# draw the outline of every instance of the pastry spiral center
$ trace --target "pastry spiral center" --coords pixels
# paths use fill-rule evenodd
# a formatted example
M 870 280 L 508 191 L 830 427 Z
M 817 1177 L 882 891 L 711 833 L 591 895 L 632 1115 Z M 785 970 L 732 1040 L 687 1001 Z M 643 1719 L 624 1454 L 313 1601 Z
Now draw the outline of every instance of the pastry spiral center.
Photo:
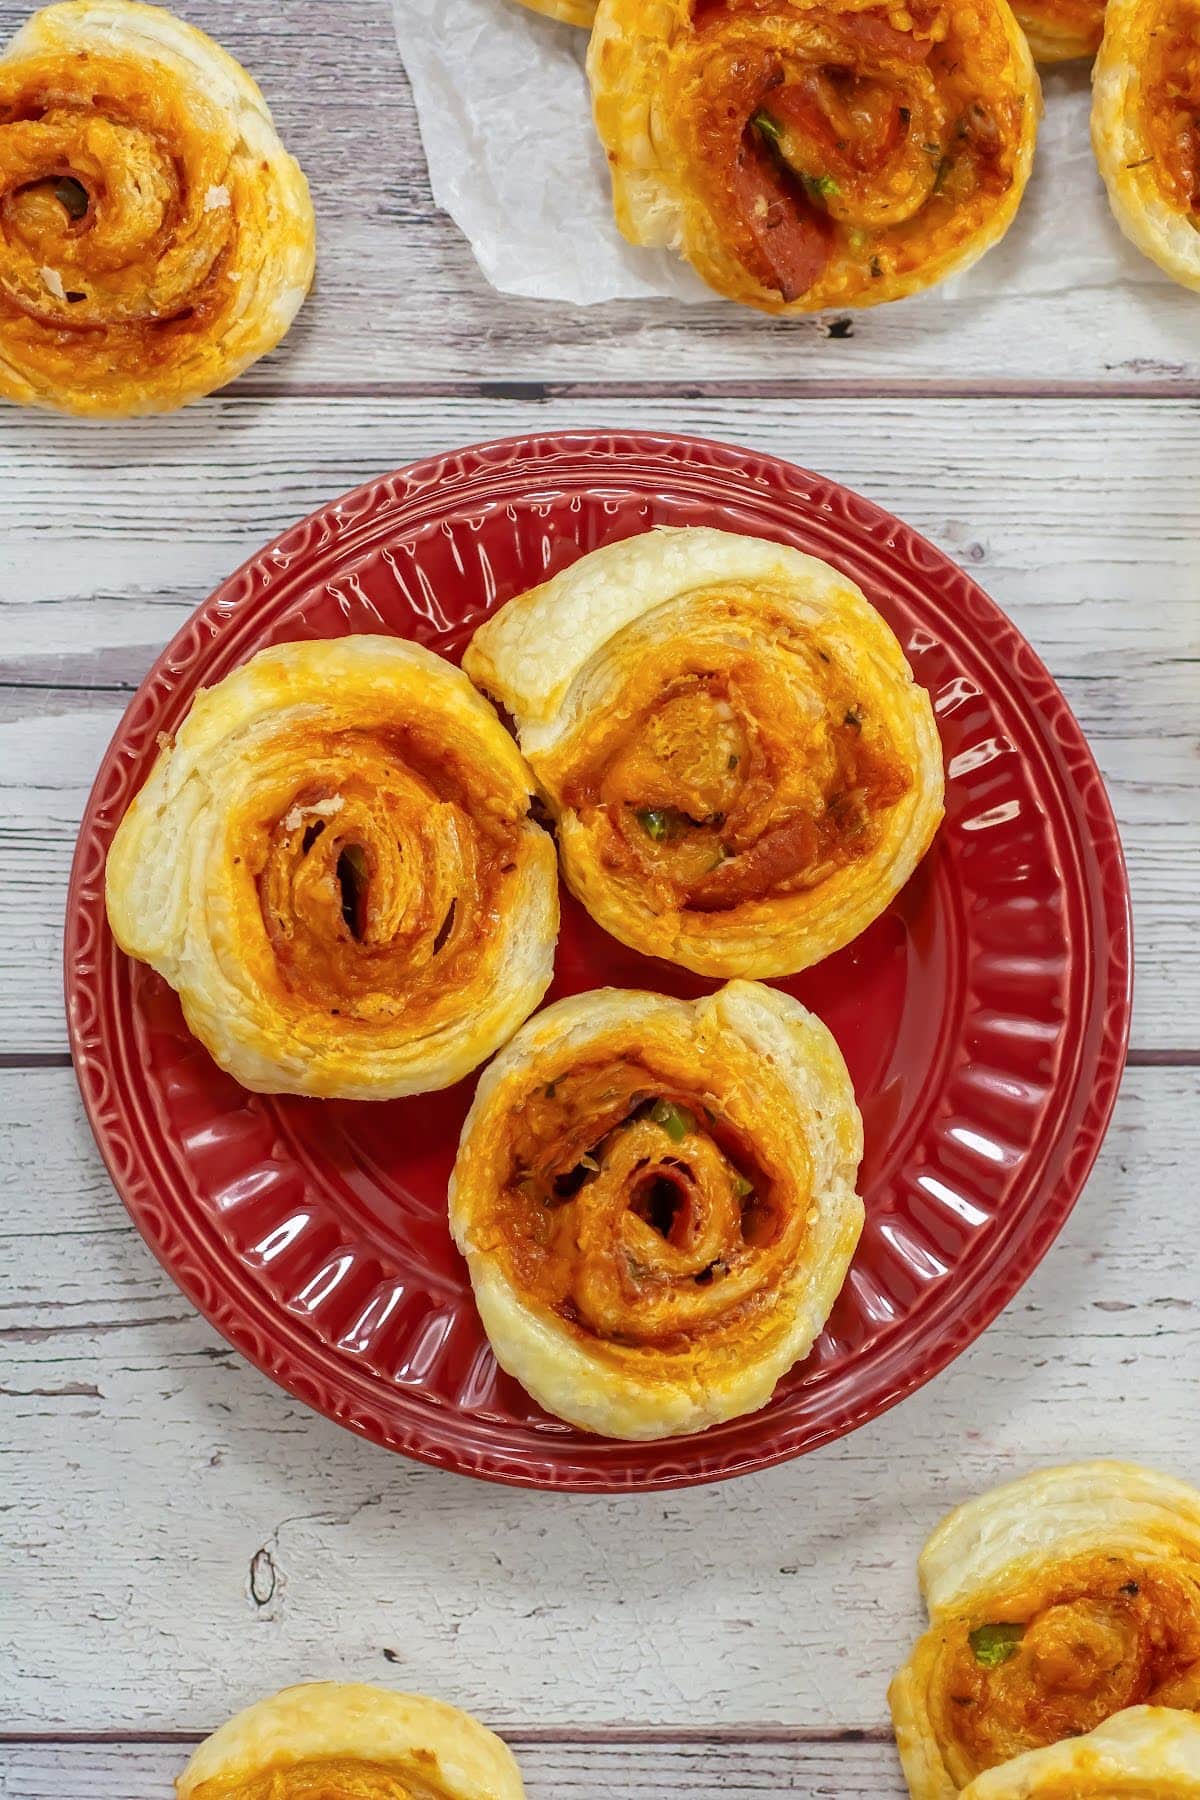
M 716 1327 L 741 1309 L 792 1261 L 805 1228 L 802 1170 L 798 1190 L 783 1173 L 767 1169 L 722 1113 L 631 1057 L 573 1069 L 533 1091 L 514 1114 L 508 1176 L 498 1206 L 495 1232 L 521 1286 L 578 1328 L 599 1340 L 616 1344 L 667 1343 L 673 1336 Z
M 179 113 L 166 88 L 103 57 L 79 52 L 67 77 L 34 59 L 0 70 L 0 229 L 5 253 L 0 265 L 0 296 L 28 318 L 71 331 L 123 328 L 162 330 L 201 306 L 231 236 L 232 220 L 227 158 L 218 134 L 203 132 Z
M 454 781 L 448 756 L 435 768 L 412 746 L 371 732 L 351 732 L 306 747 L 307 778 L 298 788 L 288 745 L 258 763 L 255 789 L 231 824 L 229 847 L 255 885 L 271 968 L 291 1001 L 354 1021 L 380 1023 L 466 975 L 483 950 L 500 880 L 514 868 L 510 831 L 518 822 L 478 804 L 466 787 Z
M 949 1627 L 942 1653 L 940 1717 L 942 1731 L 964 1779 L 1026 1750 L 1090 1731 L 1118 1710 L 1145 1703 L 1173 1703 L 1164 1698 L 1200 1676 L 1200 1576 L 1189 1568 L 1167 1563 L 1144 1565 L 1113 1556 L 1077 1560 L 1049 1573 L 1043 1585 L 1005 1601 L 1000 1620 L 961 1620 Z
M 817 640 L 797 641 L 785 674 L 731 654 L 722 668 L 704 666 L 702 649 L 681 652 L 692 665 L 635 678 L 564 784 L 564 799 L 602 839 L 605 865 L 634 878 L 662 912 L 678 908 L 717 914 L 777 894 L 812 890 L 837 870 L 874 852 L 887 812 L 910 789 L 912 776 L 893 748 L 886 726 L 840 671 L 832 655 Z
M 1004 159 L 1008 112 L 988 99 L 987 77 L 1002 55 L 978 19 L 955 24 L 953 8 L 925 0 L 903 10 L 830 5 L 788 9 L 759 0 L 719 0 L 696 7 L 691 35 L 672 84 L 672 119 L 679 94 L 690 160 L 720 229 L 752 276 L 790 301 L 804 295 L 837 256 L 863 264 L 886 251 L 889 270 L 902 268 L 910 231 L 944 230 L 956 207 L 1005 192 L 1013 179 Z M 966 44 L 956 42 L 955 31 L 977 32 Z

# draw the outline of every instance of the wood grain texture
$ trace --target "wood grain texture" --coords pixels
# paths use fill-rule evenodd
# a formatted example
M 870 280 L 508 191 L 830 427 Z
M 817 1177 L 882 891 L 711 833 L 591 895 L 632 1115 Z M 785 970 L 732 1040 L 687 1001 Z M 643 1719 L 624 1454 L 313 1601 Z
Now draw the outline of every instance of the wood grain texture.
M 1049 1261 L 982 1339 L 935 1383 L 852 1437 L 794 1464 L 725 1486 L 645 1497 L 544 1496 L 488 1487 L 417 1466 L 369 1446 L 307 1411 L 250 1368 L 189 1309 L 132 1231 L 92 1147 L 69 1070 L 10 1073 L 0 1090 L 8 1291 L 2 1314 L 5 1471 L 12 1554 L 7 1591 L 11 1651 L 0 1728 L 23 1731 L 203 1730 L 254 1696 L 303 1677 L 374 1679 L 445 1694 L 506 1728 L 619 1724 L 734 1728 L 751 1721 L 821 1734 L 849 1725 L 884 1732 L 886 1680 L 919 1623 L 914 1564 L 922 1539 L 948 1505 L 1033 1465 L 1095 1454 L 1129 1455 L 1199 1480 L 1193 1383 L 1200 1340 L 1200 1266 L 1180 1222 L 1180 1192 L 1200 1153 L 1194 1070 L 1130 1071 L 1096 1172 Z
M 868 389 L 899 378 L 993 389 L 1015 380 L 1195 390 L 1200 381 L 1196 296 L 1147 275 L 1135 283 L 1113 283 L 1026 294 L 982 303 L 932 295 L 855 315 L 849 326 L 831 318 L 771 320 L 725 303 L 682 307 L 668 301 L 573 308 L 501 297 L 486 284 L 457 228 L 432 202 L 415 114 L 394 39 L 389 0 L 311 0 L 267 7 L 254 0 L 181 0 L 178 11 L 219 38 L 263 85 L 285 142 L 308 172 L 318 215 L 318 286 L 284 346 L 238 384 L 237 393 L 402 380 L 710 381 L 721 378 L 843 384 Z M 7 38 L 31 9 L 20 0 L 0 0 L 0 38 Z
M 1057 402 L 887 401 L 750 401 L 492 402 L 428 397 L 404 400 L 215 400 L 176 417 L 99 431 L 74 421 L 44 420 L 31 438 L 28 416 L 0 412 L 0 465 L 7 469 L 5 565 L 0 573 L 0 762 L 9 880 L 0 907 L 0 1051 L 55 1052 L 65 1047 L 58 958 L 60 920 L 75 832 L 93 772 L 130 693 L 189 610 L 232 568 L 297 516 L 371 474 L 455 443 L 524 430 L 602 425 L 685 430 L 755 445 L 837 476 L 915 524 L 976 575 L 1029 636 L 1058 678 L 1098 753 L 1120 819 L 1136 895 L 1139 971 L 1135 1045 L 1141 1049 L 1195 1045 L 1200 1014 L 1200 964 L 1186 949 L 1200 919 L 1200 786 L 1197 782 L 1196 623 L 1200 492 L 1194 479 L 1197 408 L 1191 402 Z M 1137 459 L 1113 459 L 1113 441 L 1137 444 Z
M 553 1738 L 514 1730 L 506 1734 L 523 1770 L 529 1800 L 675 1800 L 719 1790 L 724 1800 L 753 1800 L 789 1794 L 820 1800 L 888 1800 L 905 1794 L 891 1742 L 877 1739 L 826 1742 L 795 1736 L 757 1738 L 747 1733 L 733 1741 L 664 1733 L 649 1738 L 627 1737 L 618 1729 L 600 1738 Z M 0 1745 L 0 1796 L 10 1800 L 167 1800 L 173 1779 L 183 1767 L 193 1744 L 143 1744 L 127 1742 L 97 1745 Z

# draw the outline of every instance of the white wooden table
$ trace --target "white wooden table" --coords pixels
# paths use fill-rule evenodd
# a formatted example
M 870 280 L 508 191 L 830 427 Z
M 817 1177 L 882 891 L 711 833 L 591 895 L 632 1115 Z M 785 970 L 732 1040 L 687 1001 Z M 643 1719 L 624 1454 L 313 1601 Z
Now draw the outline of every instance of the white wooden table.
M 435 211 L 385 0 L 190 0 L 185 7 L 258 75 L 315 188 L 321 234 L 319 286 L 287 345 L 226 395 L 167 419 L 97 427 L 8 409 L 0 413 L 0 756 L 5 854 L 0 937 L 0 1108 L 3 1114 L 5 1675 L 0 1687 L 0 1794 L 9 1800 L 165 1797 L 191 1742 L 248 1700 L 298 1678 L 336 1675 L 428 1690 L 468 1706 L 512 1737 L 534 1796 L 901 1795 L 884 1702 L 888 1675 L 918 1626 L 913 1558 L 946 1506 L 1032 1464 L 1104 1452 L 1139 1457 L 1200 1481 L 1196 1396 L 1200 1271 L 1195 1235 L 1200 1047 L 1200 552 L 1200 302 L 1176 289 L 1089 289 L 1051 306 L 1029 297 L 979 308 L 925 301 L 858 317 L 848 338 L 815 321 L 783 326 L 722 307 L 616 306 L 582 313 L 504 300 L 487 290 L 452 224 Z M 846 1441 L 767 1475 L 675 1496 L 558 1498 L 484 1487 L 392 1458 L 309 1413 L 244 1364 L 183 1301 L 134 1233 L 91 1145 L 66 1054 L 58 959 L 66 878 L 80 811 L 101 752 L 132 689 L 189 610 L 246 554 L 310 507 L 372 474 L 439 448 L 532 427 L 585 424 L 689 429 L 769 449 L 839 477 L 910 520 L 973 570 L 1041 650 L 1093 740 L 1120 818 L 1134 887 L 1140 969 L 1132 1057 L 1112 1131 L 1082 1202 L 1044 1267 L 979 1343 L 931 1387 Z M 26 8 L 0 0 L 4 37 Z

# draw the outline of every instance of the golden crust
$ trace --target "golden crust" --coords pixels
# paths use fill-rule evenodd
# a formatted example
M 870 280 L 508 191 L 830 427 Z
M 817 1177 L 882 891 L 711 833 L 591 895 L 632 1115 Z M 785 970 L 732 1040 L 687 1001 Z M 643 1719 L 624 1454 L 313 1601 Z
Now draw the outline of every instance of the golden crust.
M 362 636 L 272 647 L 196 698 L 173 744 L 166 744 L 114 837 L 106 873 L 108 918 L 120 947 L 158 970 L 179 993 L 188 1025 L 222 1067 L 251 1089 L 359 1099 L 387 1098 L 448 1086 L 492 1054 L 537 1004 L 551 978 L 558 914 L 554 851 L 548 836 L 528 816 L 531 779 L 511 738 L 462 673 L 419 645 L 392 638 Z
M 1092 142 L 1114 216 L 1126 236 L 1176 282 L 1200 292 L 1200 201 L 1195 170 L 1195 120 L 1200 111 L 1200 0 L 1108 0 L 1103 40 L 1093 73 Z
M 0 268 L 0 395 L 22 404 L 108 417 L 174 409 L 230 381 L 283 338 L 312 283 L 316 226 L 305 177 L 279 141 L 263 96 L 241 66 L 206 35 L 161 8 L 122 0 L 64 0 L 32 15 L 0 58 L 0 216 L 6 253 Z
M 1105 0 L 1014 0 L 1013 11 L 1028 39 L 1035 58 L 1043 64 L 1095 55 L 1103 33 Z
M 294 1686 L 239 1713 L 200 1745 L 176 1785 L 177 1800 L 281 1800 L 334 1792 L 353 1800 L 523 1800 L 524 1790 L 517 1764 L 504 1743 L 469 1715 L 452 1706 L 424 1696 L 389 1692 L 369 1685 L 323 1682 Z
M 886 908 L 927 850 L 942 814 L 944 784 L 940 743 L 928 695 L 916 684 L 894 635 L 855 585 L 819 560 L 759 539 L 696 528 L 658 530 L 593 552 L 544 585 L 513 599 L 477 632 L 463 660 L 469 676 L 506 706 L 556 819 L 564 877 L 594 918 L 622 942 L 708 975 L 771 976 L 801 970 L 849 942 Z M 646 836 L 667 819 L 660 842 Z
M 1200 1719 L 1190 1712 L 1154 1707 L 1138 1707 L 1122 1712 L 1086 1736 L 1032 1751 L 980 1776 L 965 1791 L 964 1800 L 1097 1800 L 1200 1800 Z
M 1009 1792 L 976 1779 L 1032 1749 L 1083 1735 L 1113 1715 L 1148 1700 L 1163 1706 L 1200 1706 L 1200 1495 L 1184 1484 L 1131 1464 L 1097 1461 L 1037 1472 L 957 1508 L 930 1536 L 918 1564 L 931 1624 L 889 1690 L 897 1743 L 913 1800 L 950 1800 L 966 1788 L 975 1798 Z
M 590 30 L 594 20 L 597 0 L 520 0 L 527 8 L 564 23 Z
M 861 1121 L 841 1054 L 829 1031 L 797 1002 L 773 989 L 738 981 L 693 1004 L 648 993 L 600 990 L 561 1001 L 533 1018 L 484 1072 L 464 1128 L 450 1188 L 450 1227 L 468 1263 L 480 1315 L 498 1360 L 546 1410 L 598 1435 L 647 1440 L 693 1432 L 765 1405 L 780 1377 L 810 1350 L 839 1292 L 861 1231 L 863 1212 L 854 1185 L 862 1150 Z
M 587 56 L 596 124 L 609 159 L 617 224 L 632 244 L 672 247 L 720 294 L 772 313 L 800 313 L 841 306 L 868 306 L 909 296 L 967 267 L 1003 236 L 1016 212 L 1031 168 L 1042 95 L 1028 44 L 1005 0 L 983 0 L 970 8 L 929 0 L 900 9 L 871 0 L 724 0 L 693 19 L 693 0 L 601 0 Z M 846 70 L 855 70 L 855 92 L 847 97 Z

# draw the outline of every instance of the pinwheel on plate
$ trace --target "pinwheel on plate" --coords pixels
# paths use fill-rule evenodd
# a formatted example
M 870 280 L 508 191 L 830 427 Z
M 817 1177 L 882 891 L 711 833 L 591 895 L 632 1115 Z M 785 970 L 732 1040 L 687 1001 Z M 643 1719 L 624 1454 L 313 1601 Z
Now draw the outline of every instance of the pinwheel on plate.
M 1103 41 L 1094 69 L 1093 144 L 1115 218 L 1128 238 L 1177 282 L 1200 292 L 1200 0 L 1108 0 Z
M 551 839 L 530 816 L 530 778 L 511 736 L 461 672 L 415 642 L 359 636 L 268 648 L 197 698 L 118 828 L 107 862 L 107 908 L 120 947 L 158 970 L 179 993 L 188 1025 L 222 1067 L 251 1089 L 365 1099 L 386 1098 L 448 1086 L 493 1054 L 537 1004 L 550 980 L 558 919 L 555 859 Z
M 1029 47 L 1006 0 L 978 0 L 970 6 L 923 0 L 902 8 L 851 0 L 601 0 L 590 42 L 588 62 L 597 128 L 608 156 L 617 223 L 633 244 L 673 247 L 718 293 L 772 312 L 802 312 L 899 300 L 967 267 L 1002 237 L 1013 219 L 1031 169 L 1041 94 Z
M 450 1190 L 450 1227 L 467 1259 L 477 1304 L 498 1360 L 543 1407 L 585 1429 L 608 1436 L 645 1440 L 692 1432 L 763 1406 L 781 1376 L 812 1347 L 841 1286 L 861 1230 L 863 1209 L 854 1187 L 863 1144 L 861 1122 L 844 1062 L 830 1032 L 795 1000 L 773 989 L 740 980 L 693 1004 L 648 993 L 601 989 L 560 1001 L 533 1018 L 482 1075 L 463 1132 Z
M 965 1789 L 973 1796 L 1110 1793 L 1108 1787 L 1071 1787 L 1071 1755 L 1047 1758 L 1046 1768 L 1068 1771 L 1061 1787 L 969 1783 L 1028 1751 L 1080 1738 L 1129 1707 L 1200 1708 L 1200 1495 L 1182 1483 L 1133 1465 L 1099 1460 L 1034 1473 L 959 1507 L 934 1532 L 920 1556 L 919 1571 L 931 1625 L 893 1683 L 890 1696 L 898 1744 L 913 1800 L 950 1800 Z M 1177 1791 L 1154 1784 L 1151 1762 L 1148 1784 L 1110 1791 L 1160 1795 Z M 1125 1742 L 1155 1740 L 1159 1722 L 1149 1721 Z
M 501 1740 L 460 1709 L 425 1696 L 391 1692 L 369 1685 L 322 1682 L 291 1687 L 238 1713 L 199 1746 L 176 1785 L 177 1800 L 359 1800 L 523 1800 L 524 1789 L 517 1763 Z
M 944 786 L 940 744 L 929 696 L 916 684 L 896 638 L 855 585 L 822 561 L 762 540 L 697 527 L 656 531 L 591 552 L 549 582 L 512 600 L 475 633 L 463 666 L 516 720 L 523 749 L 556 817 L 563 868 L 568 884 L 600 924 L 626 944 L 708 975 L 778 975 L 801 970 L 849 942 L 888 906 L 928 848 L 941 816 Z
M 122 0 L 67 0 L 35 14 L 11 41 L 0 68 L 0 397 L 74 413 L 113 416 L 173 409 L 228 382 L 284 337 L 314 276 L 315 225 L 307 184 L 297 163 L 284 151 L 259 88 L 239 65 L 208 37 L 163 9 Z

